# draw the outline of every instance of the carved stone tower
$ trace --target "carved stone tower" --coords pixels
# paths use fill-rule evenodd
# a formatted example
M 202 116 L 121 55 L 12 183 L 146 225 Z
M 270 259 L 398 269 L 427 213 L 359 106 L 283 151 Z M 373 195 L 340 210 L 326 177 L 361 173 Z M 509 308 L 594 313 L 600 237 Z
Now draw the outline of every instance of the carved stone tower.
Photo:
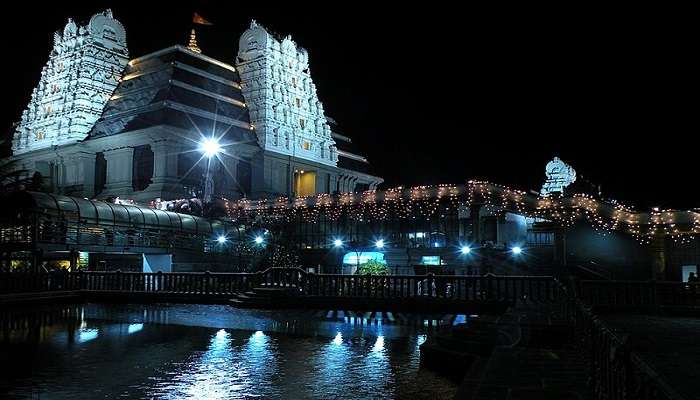
M 266 31 L 263 27 L 252 21 L 249 29 L 244 32 L 240 39 L 237 66 L 241 78 L 242 90 L 261 148 L 270 151 L 333 166 L 337 165 L 338 157 L 335 142 L 331 136 L 331 130 L 324 113 L 323 107 L 316 94 L 316 88 L 310 76 L 308 54 L 303 48 L 299 48 L 289 36 L 279 41 Z
M 128 52 L 124 27 L 112 15 L 111 10 L 93 15 L 87 25 L 78 25 L 70 18 L 62 33 L 54 33 L 54 46 L 49 59 L 42 71 L 39 84 L 33 91 L 29 105 L 25 110 L 14 134 L 13 151 L 15 155 L 43 148 L 76 142 L 84 139 L 102 113 L 104 107 L 119 82 L 122 72 L 128 61 Z

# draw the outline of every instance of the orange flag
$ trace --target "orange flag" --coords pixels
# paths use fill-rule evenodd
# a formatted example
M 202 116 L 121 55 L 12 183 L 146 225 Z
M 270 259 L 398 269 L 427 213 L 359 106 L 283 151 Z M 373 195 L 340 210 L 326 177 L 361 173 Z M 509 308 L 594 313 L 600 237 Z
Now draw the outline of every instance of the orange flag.
M 205 25 L 213 25 L 212 23 L 202 17 L 197 13 L 195 12 L 193 15 L 192 21 L 194 24 Z

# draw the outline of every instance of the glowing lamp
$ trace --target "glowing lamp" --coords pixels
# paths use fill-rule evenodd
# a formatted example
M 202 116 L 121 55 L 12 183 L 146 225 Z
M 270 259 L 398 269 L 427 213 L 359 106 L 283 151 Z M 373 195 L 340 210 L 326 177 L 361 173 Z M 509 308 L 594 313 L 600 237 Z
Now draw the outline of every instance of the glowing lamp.
M 375 247 L 379 248 L 380 249 L 384 247 L 384 243 L 385 244 L 383 239 L 382 239 L 375 241 Z
M 207 138 L 203 140 L 200 144 L 200 150 L 206 157 L 210 158 L 216 155 L 221 152 L 222 148 L 217 138 Z
M 469 254 L 471 252 L 471 248 L 468 246 L 462 246 L 461 249 L 461 253 L 467 255 L 465 254 Z
M 340 239 L 335 239 L 333 243 L 335 247 L 341 247 L 343 245 L 343 241 Z
M 511 249 L 512 254 L 517 255 L 521 254 L 522 252 L 522 248 L 518 246 L 516 246 Z
M 220 244 L 222 244 L 226 243 L 227 239 L 224 235 L 219 235 L 217 238 L 217 242 Z
M 255 243 L 258 244 L 262 244 L 263 242 L 263 238 L 260 236 L 256 236 L 254 240 Z

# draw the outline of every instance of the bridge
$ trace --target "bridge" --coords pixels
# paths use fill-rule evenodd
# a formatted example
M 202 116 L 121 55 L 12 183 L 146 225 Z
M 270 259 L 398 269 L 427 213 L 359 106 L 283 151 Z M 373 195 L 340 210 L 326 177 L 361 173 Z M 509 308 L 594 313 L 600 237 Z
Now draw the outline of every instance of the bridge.
M 557 303 L 564 294 L 555 278 L 547 276 L 445 276 L 429 274 L 425 275 L 354 275 L 309 273 L 299 268 L 270 268 L 264 271 L 251 273 L 189 273 L 75 272 L 60 271 L 49 273 L 0 273 L 0 293 L 10 294 L 17 293 L 41 293 L 72 292 L 83 297 L 121 299 L 137 301 L 161 301 L 228 304 L 240 306 L 275 306 L 274 302 L 264 302 L 284 297 L 283 307 L 294 305 L 302 307 L 327 306 L 334 304 L 347 307 L 374 308 L 425 308 L 459 310 L 465 312 L 486 306 L 504 307 L 517 303 Z
M 508 276 L 487 274 L 478 276 L 444 275 L 358 275 L 309 273 L 299 268 L 269 268 L 263 271 L 247 273 L 156 273 L 64 271 L 45 273 L 0 273 L 0 293 L 7 295 L 19 293 L 64 292 L 136 296 L 147 296 L 154 300 L 192 302 L 216 302 L 228 304 L 239 295 L 253 292 L 257 289 L 281 291 L 286 297 L 301 299 L 305 302 L 316 299 L 327 301 L 377 300 L 377 304 L 384 305 L 406 304 L 412 300 L 452 307 L 491 303 L 503 303 L 508 305 L 529 304 L 562 304 L 570 293 L 589 307 L 643 308 L 648 307 L 700 306 L 700 284 L 662 281 L 620 281 L 586 280 L 564 285 L 552 276 Z

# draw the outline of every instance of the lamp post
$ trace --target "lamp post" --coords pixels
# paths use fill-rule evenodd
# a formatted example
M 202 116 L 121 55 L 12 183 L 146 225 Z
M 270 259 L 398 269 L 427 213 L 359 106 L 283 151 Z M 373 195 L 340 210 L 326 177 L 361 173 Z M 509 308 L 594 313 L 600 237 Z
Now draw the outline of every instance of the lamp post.
M 467 259 L 472 252 L 471 246 L 467 245 L 462 245 L 460 249 L 460 252 L 463 263 L 463 274 L 466 272 L 467 268 Z
M 333 242 L 333 247 L 336 251 L 334 253 L 337 258 L 340 254 L 340 259 L 338 269 L 338 273 L 342 273 L 343 258 L 344 256 L 340 250 L 342 250 L 344 246 L 344 243 L 342 239 L 338 238 L 335 238 Z
M 211 168 L 212 158 L 218 155 L 223 150 L 218 139 L 214 137 L 206 138 L 200 143 L 200 150 L 207 159 L 207 164 L 204 176 L 204 193 L 203 198 L 205 203 L 211 202 L 214 187 L 213 176 Z

